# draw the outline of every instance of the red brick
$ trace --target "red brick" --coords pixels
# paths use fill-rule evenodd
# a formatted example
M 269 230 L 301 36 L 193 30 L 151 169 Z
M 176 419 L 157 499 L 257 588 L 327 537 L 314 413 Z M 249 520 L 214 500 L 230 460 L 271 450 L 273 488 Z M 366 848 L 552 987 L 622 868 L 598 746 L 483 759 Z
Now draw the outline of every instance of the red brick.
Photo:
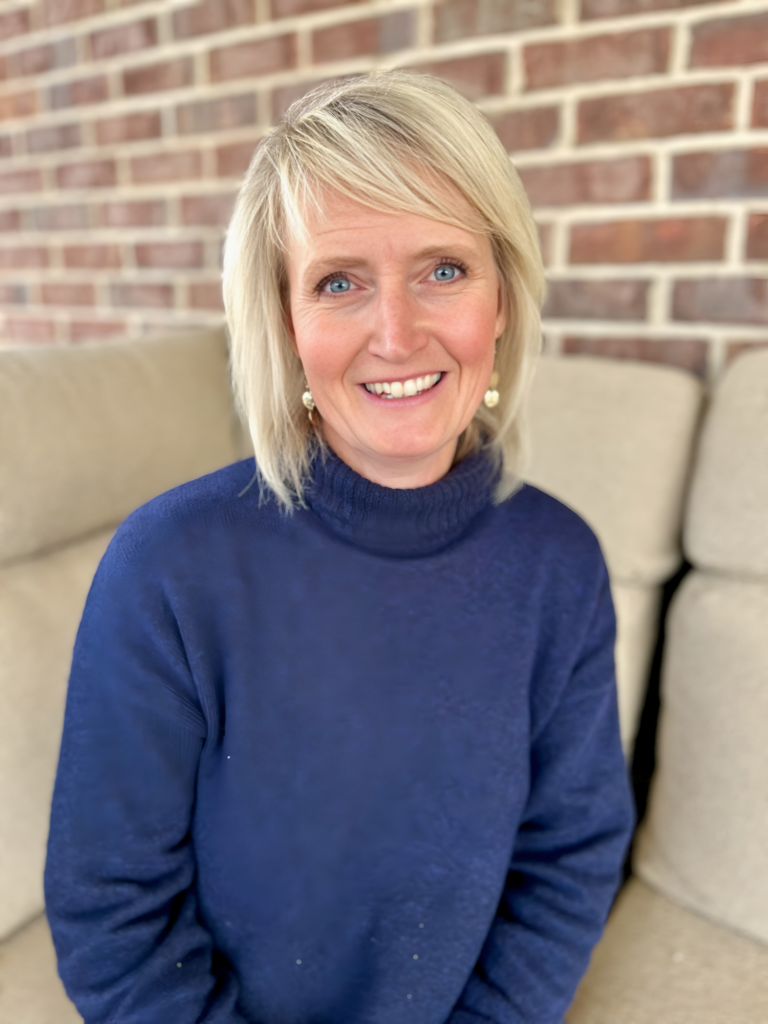
M 19 318 L 7 317 L 4 323 L 3 332 L 5 339 L 17 342 L 40 343 L 47 343 L 54 342 L 56 337 L 56 324 L 53 320 Z
M 182 268 L 201 267 L 204 262 L 204 251 L 203 244 L 198 241 L 181 241 L 177 242 L 155 242 L 136 245 L 135 249 L 137 266 L 145 268 Z
M 551 318 L 588 319 L 628 321 L 645 320 L 648 283 L 644 280 L 609 280 L 556 280 L 549 283 L 544 315 Z
M 125 321 L 73 321 L 69 326 L 69 340 L 73 342 L 83 342 L 94 341 L 128 334 L 128 327 Z
M 617 17 L 661 10 L 679 9 L 711 3 L 721 3 L 725 0 L 582 0 L 581 7 L 581 16 L 582 20 Z
M 130 69 L 125 71 L 123 75 L 123 84 L 124 92 L 128 95 L 151 93 L 182 88 L 192 84 L 194 76 L 193 62 L 191 58 L 184 57 L 177 59 Z
M 590 355 L 615 359 L 624 359 L 662 364 L 676 367 L 690 371 L 702 377 L 706 376 L 707 366 L 707 342 L 703 339 L 676 339 L 573 337 L 564 337 L 562 343 L 562 352 L 567 355 Z
M 240 177 L 247 169 L 258 145 L 260 139 L 234 143 L 221 146 L 216 149 L 216 172 L 218 177 Z
M 445 0 L 434 5 L 434 37 L 436 42 L 446 42 L 476 36 L 520 31 L 524 29 L 554 24 L 557 19 L 555 0 L 468 0 Z
M 546 148 L 556 140 L 559 130 L 559 108 L 554 106 L 527 108 L 489 115 L 490 122 L 501 142 L 510 153 L 529 149 Z
M 15 246 L 0 249 L 0 268 L 33 268 L 46 267 L 48 263 L 48 253 L 46 248 L 39 246 Z
M 739 66 L 768 60 L 768 13 L 762 12 L 748 16 L 716 19 L 693 26 L 690 56 L 690 67 L 700 67 Z
M 301 98 L 326 80 L 322 79 L 315 79 L 310 81 L 296 82 L 280 87 L 273 90 L 271 103 L 272 111 L 272 122 L 276 123 L 293 102 Z
M 768 324 L 768 281 L 765 277 L 751 278 L 732 278 L 715 277 L 677 281 L 673 293 L 673 316 L 675 320 L 723 323 L 733 323 Z
M 110 187 L 116 185 L 116 171 L 114 161 L 110 160 L 92 160 L 73 164 L 59 166 L 56 170 L 56 179 L 58 187 L 66 189 L 81 189 L 105 187 Z
M 42 190 L 42 176 L 40 171 L 36 169 L 16 171 L 0 174 L 0 194 L 6 194 L 23 192 L 38 191 Z
M 157 226 L 166 224 L 166 203 L 162 200 L 145 200 L 141 201 L 117 201 L 105 204 L 101 207 L 100 214 L 101 224 L 105 227 L 121 227 Z
M 7 120 L 25 117 L 36 112 L 37 108 L 37 91 L 31 90 L 26 92 L 5 95 L 0 97 L 0 120 Z
M 0 305 L 23 305 L 27 303 L 27 293 L 26 286 L 22 284 L 1 283 L 0 286 Z
M 573 205 L 592 202 L 606 203 L 642 201 L 650 198 L 651 166 L 649 158 L 637 156 L 610 160 L 523 167 L 518 171 L 532 206 Z
M 768 127 L 768 80 L 755 82 L 752 112 L 752 127 Z
M 78 147 L 80 143 L 80 130 L 78 125 L 71 124 L 69 125 L 60 125 L 48 126 L 31 130 L 26 133 L 26 146 L 29 153 L 47 152 L 61 149 Z
M 571 227 L 569 262 L 574 264 L 595 263 L 621 263 L 689 261 L 694 262 L 723 259 L 727 221 L 720 217 L 692 217 L 687 218 L 643 219 L 590 224 L 578 224 Z
M 189 287 L 189 306 L 192 308 L 218 310 L 224 310 L 221 281 L 213 282 L 192 282 Z
M 0 41 L 28 32 L 30 29 L 30 10 L 28 7 L 5 13 L 0 15 Z
M 122 24 L 118 26 L 104 29 L 91 34 L 90 39 L 92 55 L 94 59 L 106 59 L 123 53 L 136 51 L 155 46 L 157 42 L 157 25 L 154 19 L 148 18 L 135 22 Z
M 768 195 L 768 148 L 705 151 L 681 154 L 673 158 L 672 193 L 674 199 L 721 197 L 758 197 Z
M 230 129 L 256 123 L 257 118 L 256 98 L 253 92 L 242 95 L 195 102 L 178 106 L 176 111 L 178 132 L 182 134 L 205 133 Z
M 143 111 L 96 121 L 96 137 L 98 144 L 104 145 L 116 144 L 161 136 L 162 132 L 161 118 L 159 112 L 149 111 Z
M 502 53 L 488 53 L 480 55 L 457 58 L 413 66 L 412 70 L 433 75 L 446 81 L 467 98 L 475 100 L 481 97 L 503 93 L 505 87 L 506 55 Z
M 315 63 L 322 63 L 348 59 L 363 55 L 392 53 L 412 46 L 415 38 L 416 16 L 414 11 L 406 10 L 379 17 L 344 23 L 317 30 L 312 35 L 312 58 Z
M 49 105 L 53 110 L 71 106 L 103 102 L 108 99 L 108 82 L 106 76 L 98 75 L 87 78 L 52 86 L 48 91 Z
M 578 139 L 579 143 L 668 136 L 672 135 L 725 130 L 733 127 L 733 109 L 734 86 L 730 84 L 702 84 L 617 96 L 608 96 L 582 101 L 578 108 Z
M 755 259 L 764 260 L 768 259 L 768 214 L 758 213 L 750 215 L 748 223 L 748 234 L 746 255 L 748 259 Z
M 294 68 L 296 64 L 296 38 L 293 33 L 264 39 L 249 41 L 214 49 L 210 55 L 210 73 L 212 81 L 220 81 L 243 77 L 251 77 Z
M 82 269 L 92 268 L 96 269 L 117 267 L 121 266 L 120 251 L 117 245 L 90 244 L 88 245 L 75 245 L 65 246 L 63 250 L 64 263 L 66 267 Z
M 254 0 L 204 0 L 176 11 L 173 15 L 173 26 L 174 36 L 179 39 L 202 35 L 206 35 L 235 26 L 254 23 Z
M 271 0 L 271 12 L 273 18 L 278 19 L 311 12 L 344 6 L 354 3 L 360 3 L 364 0 Z
M 88 208 L 85 204 L 68 204 L 39 208 L 33 212 L 35 227 L 39 230 L 75 230 L 87 228 L 89 224 Z
M 150 182 L 161 182 L 201 177 L 202 167 L 201 154 L 197 151 L 190 150 L 186 151 L 158 153 L 132 159 L 130 163 L 131 171 L 131 178 L 134 184 L 142 184 Z
M 78 284 L 68 283 L 55 283 L 42 284 L 42 304 L 67 306 L 78 305 L 93 305 L 95 300 L 94 288 L 92 284 L 82 283 Z
M 6 158 L 12 156 L 13 148 L 10 136 L 0 136 L 0 158 Z
M 0 212 L 0 231 L 16 232 L 20 230 L 21 224 L 21 218 L 20 211 L 16 210 L 4 210 Z
M 670 42 L 670 28 L 656 28 L 525 46 L 523 52 L 527 89 L 551 88 L 573 83 L 660 73 L 667 71 Z
M 46 0 L 43 4 L 42 15 L 44 23 L 49 26 L 77 20 L 101 13 L 104 9 L 104 0 Z
M 232 214 L 236 197 L 236 193 L 228 192 L 217 194 L 207 194 L 182 197 L 180 201 L 181 220 L 184 225 L 197 226 L 213 226 L 224 227 L 228 224 Z
M 743 354 L 762 349 L 768 348 L 768 342 L 749 340 L 742 341 L 729 341 L 726 345 L 725 365 L 729 365 L 737 358 Z
M 118 307 L 168 308 L 174 305 L 173 285 L 168 284 L 132 283 L 121 283 L 111 285 L 112 305 Z
M 73 39 L 67 39 L 57 42 L 38 45 L 9 55 L 5 59 L 6 77 L 11 78 L 40 74 L 52 70 L 71 66 L 76 63 L 77 59 L 76 47 Z

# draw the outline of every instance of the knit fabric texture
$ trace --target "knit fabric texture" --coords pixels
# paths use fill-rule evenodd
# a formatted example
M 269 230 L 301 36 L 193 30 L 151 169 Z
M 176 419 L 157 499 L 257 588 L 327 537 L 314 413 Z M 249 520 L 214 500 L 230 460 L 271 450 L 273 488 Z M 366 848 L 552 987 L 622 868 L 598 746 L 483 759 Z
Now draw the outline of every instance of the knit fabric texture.
M 45 881 L 47 909 L 63 982 L 87 1024 L 560 1024 L 605 923 L 633 825 L 633 807 L 619 736 L 613 662 L 615 624 L 605 565 L 594 534 L 570 509 L 531 486 L 494 505 L 495 470 L 480 452 L 428 487 L 400 491 L 370 483 L 333 456 L 315 461 L 305 507 L 287 514 L 249 488 L 255 464 L 249 459 L 162 495 L 136 511 L 119 527 L 94 579 L 76 642 L 53 805 Z

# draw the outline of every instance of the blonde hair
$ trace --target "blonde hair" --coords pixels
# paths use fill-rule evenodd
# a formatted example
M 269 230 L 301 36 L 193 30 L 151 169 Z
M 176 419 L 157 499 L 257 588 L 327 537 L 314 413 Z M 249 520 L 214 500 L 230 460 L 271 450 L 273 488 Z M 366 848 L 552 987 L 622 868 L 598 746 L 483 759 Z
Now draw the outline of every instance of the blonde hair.
M 303 487 L 317 442 L 301 398 L 305 383 L 301 363 L 290 344 L 286 320 L 287 284 L 284 255 L 288 238 L 306 239 L 307 211 L 320 208 L 319 191 L 327 187 L 378 211 L 414 213 L 489 236 L 506 301 L 507 323 L 495 349 L 500 401 L 492 410 L 482 405 L 458 442 L 457 460 L 484 444 L 502 467 L 497 500 L 507 497 L 518 485 L 526 451 L 524 401 L 540 347 L 540 308 L 544 295 L 544 278 L 536 231 L 527 197 L 505 150 L 482 114 L 444 82 L 424 75 L 393 70 L 321 85 L 293 104 L 280 121 L 260 142 L 242 185 L 226 238 L 223 279 L 224 299 L 230 334 L 233 383 L 238 407 L 250 430 L 262 494 L 268 487 L 285 507 L 303 503 Z M 451 188 L 434 187 L 441 180 Z

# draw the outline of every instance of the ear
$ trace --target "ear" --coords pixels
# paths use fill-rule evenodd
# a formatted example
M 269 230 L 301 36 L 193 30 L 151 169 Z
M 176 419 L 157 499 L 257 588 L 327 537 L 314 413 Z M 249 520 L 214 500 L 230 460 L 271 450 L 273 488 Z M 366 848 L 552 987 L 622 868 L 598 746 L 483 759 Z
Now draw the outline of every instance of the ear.
M 282 298 L 282 302 L 285 325 L 288 336 L 289 342 L 294 353 L 298 356 L 298 348 L 296 340 L 295 330 L 290 305 L 290 299 L 287 287 Z

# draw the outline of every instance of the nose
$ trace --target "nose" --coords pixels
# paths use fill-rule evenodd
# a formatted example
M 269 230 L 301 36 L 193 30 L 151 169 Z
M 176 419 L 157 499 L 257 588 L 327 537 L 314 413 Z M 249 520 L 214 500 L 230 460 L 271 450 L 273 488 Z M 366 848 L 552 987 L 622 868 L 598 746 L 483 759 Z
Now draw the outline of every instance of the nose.
M 368 348 L 370 353 L 393 363 L 404 363 L 416 352 L 428 344 L 428 331 L 423 312 L 417 299 L 401 281 L 381 281 L 377 292 Z

